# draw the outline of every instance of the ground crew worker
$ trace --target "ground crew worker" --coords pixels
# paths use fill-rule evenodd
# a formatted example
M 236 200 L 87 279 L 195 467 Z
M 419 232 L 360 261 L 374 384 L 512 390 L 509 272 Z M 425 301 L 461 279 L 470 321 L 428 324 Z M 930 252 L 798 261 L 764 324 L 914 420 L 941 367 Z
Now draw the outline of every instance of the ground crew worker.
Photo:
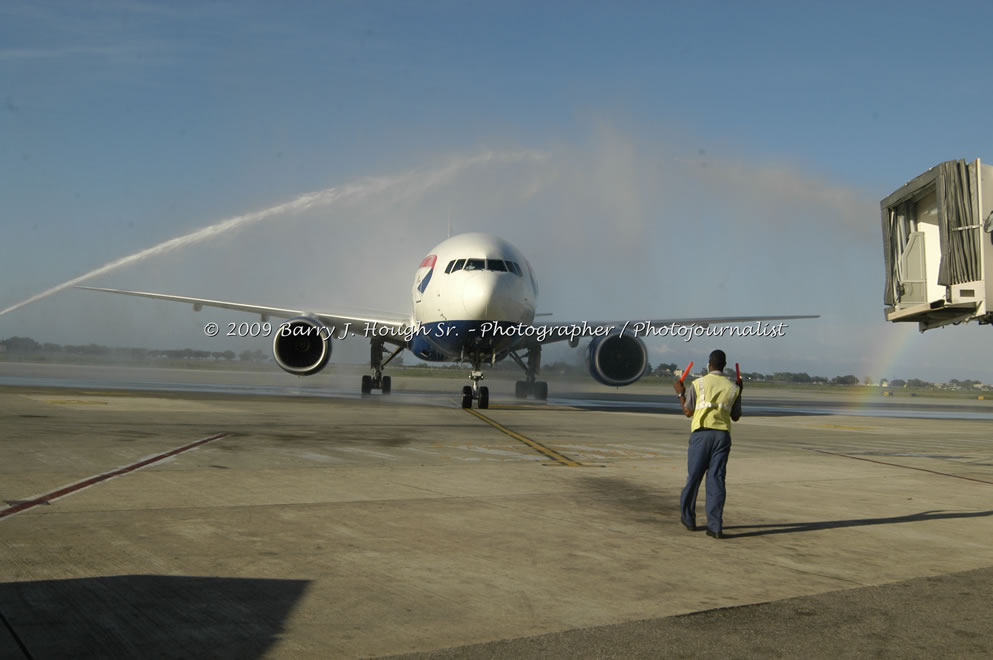
M 741 382 L 734 383 L 722 373 L 726 365 L 726 354 L 721 350 L 715 350 L 709 355 L 708 374 L 693 381 L 687 397 L 686 386 L 679 380 L 673 385 L 685 415 L 692 418 L 688 455 L 688 477 L 680 498 L 681 522 L 690 531 L 697 531 L 695 507 L 698 489 L 706 473 L 706 495 L 707 535 L 719 539 L 723 538 L 723 512 L 726 496 L 725 480 L 727 463 L 731 446 L 730 426 L 732 421 L 737 421 L 741 415 Z

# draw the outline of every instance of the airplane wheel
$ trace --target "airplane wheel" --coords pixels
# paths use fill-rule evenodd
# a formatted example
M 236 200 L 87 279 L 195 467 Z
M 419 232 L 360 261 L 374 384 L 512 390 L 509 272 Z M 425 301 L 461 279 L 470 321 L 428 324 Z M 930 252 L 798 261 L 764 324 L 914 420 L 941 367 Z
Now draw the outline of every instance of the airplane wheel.
M 462 390 L 462 407 L 467 409 L 472 407 L 472 388 L 469 386 L 464 386 Z
M 367 375 L 363 375 L 361 383 L 361 394 L 370 394 L 372 390 L 372 380 L 371 376 Z
M 383 376 L 381 382 L 381 390 L 382 394 L 386 395 L 391 393 L 391 376 Z
M 479 390 L 478 409 L 487 409 L 489 401 L 489 394 L 488 387 L 482 386 Z
M 528 383 L 525 381 L 515 381 L 515 398 L 520 399 L 526 399 L 528 395 Z
M 535 384 L 534 393 L 535 399 L 540 400 L 546 400 L 548 395 L 548 386 L 547 382 L 543 381 L 536 381 Z

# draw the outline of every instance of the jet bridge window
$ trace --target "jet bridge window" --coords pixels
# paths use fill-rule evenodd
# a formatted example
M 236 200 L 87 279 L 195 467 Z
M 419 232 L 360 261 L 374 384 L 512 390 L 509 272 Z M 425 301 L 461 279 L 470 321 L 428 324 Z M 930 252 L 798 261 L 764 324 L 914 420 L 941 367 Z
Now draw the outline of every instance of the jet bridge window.
M 468 271 L 479 270 L 485 270 L 485 259 L 466 259 L 465 262 L 464 270 Z
M 493 271 L 503 272 L 507 272 L 507 266 L 503 260 L 495 259 L 487 259 L 487 269 Z

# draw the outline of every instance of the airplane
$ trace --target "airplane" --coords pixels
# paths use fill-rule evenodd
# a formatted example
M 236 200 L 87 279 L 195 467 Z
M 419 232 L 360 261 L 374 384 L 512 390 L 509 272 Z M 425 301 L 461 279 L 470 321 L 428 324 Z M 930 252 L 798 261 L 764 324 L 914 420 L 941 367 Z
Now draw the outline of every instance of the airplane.
M 448 238 L 425 255 L 415 273 L 412 291 L 412 312 L 406 320 L 395 318 L 358 317 L 147 292 L 82 286 L 75 288 L 193 304 L 195 312 L 207 306 L 259 314 L 264 323 L 271 317 L 286 319 L 273 334 L 273 357 L 278 366 L 289 373 L 301 376 L 315 375 L 329 363 L 333 340 L 355 335 L 370 338 L 370 368 L 373 373 L 362 376 L 361 391 L 365 396 L 375 390 L 388 395 L 392 389 L 391 376 L 382 374 L 385 366 L 405 349 L 423 361 L 470 363 L 470 384 L 462 387 L 462 408 L 470 408 L 475 400 L 479 409 L 489 408 L 489 389 L 479 383 L 484 379 L 483 368 L 509 357 L 524 370 L 524 379 L 515 383 L 515 398 L 545 400 L 548 396 L 548 382 L 538 380 L 542 346 L 564 340 L 574 349 L 583 337 L 590 337 L 586 359 L 592 378 L 603 385 L 624 386 L 636 382 L 648 368 L 647 350 L 638 332 L 631 329 L 631 321 L 579 322 L 536 321 L 538 286 L 532 266 L 518 248 L 496 236 L 484 233 L 464 233 Z M 813 318 L 817 315 L 658 319 L 634 322 L 643 335 L 650 328 Z M 393 350 L 386 356 L 387 344 Z

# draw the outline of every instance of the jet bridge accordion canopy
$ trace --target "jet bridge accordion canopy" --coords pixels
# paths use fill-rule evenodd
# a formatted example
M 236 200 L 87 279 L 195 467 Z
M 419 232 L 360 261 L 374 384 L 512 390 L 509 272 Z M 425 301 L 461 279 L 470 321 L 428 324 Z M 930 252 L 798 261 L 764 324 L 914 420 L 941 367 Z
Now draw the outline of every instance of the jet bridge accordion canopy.
M 993 237 L 990 233 L 991 205 L 993 201 L 993 166 L 985 165 L 978 160 L 968 164 L 963 160 L 943 162 L 912 180 L 881 201 L 882 230 L 886 275 L 884 299 L 886 320 L 897 322 L 917 321 L 921 331 L 953 323 L 975 320 L 985 324 L 993 321 L 987 301 L 993 298 Z

